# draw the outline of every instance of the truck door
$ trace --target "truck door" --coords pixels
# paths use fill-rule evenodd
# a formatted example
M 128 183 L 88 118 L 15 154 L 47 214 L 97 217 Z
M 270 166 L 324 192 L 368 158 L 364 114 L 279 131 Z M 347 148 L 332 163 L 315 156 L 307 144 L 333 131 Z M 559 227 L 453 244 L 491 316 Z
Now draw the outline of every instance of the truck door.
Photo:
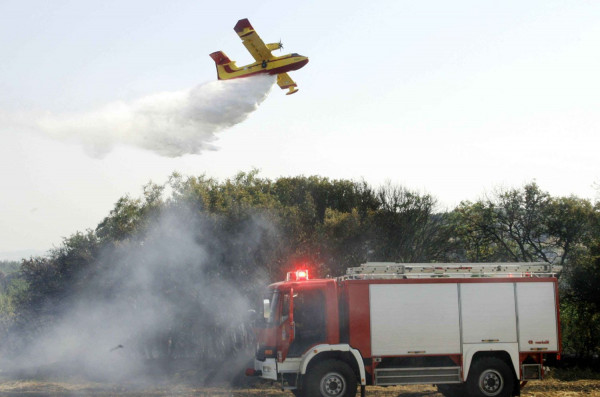
M 291 357 L 299 357 L 311 347 L 321 343 L 326 343 L 327 339 L 326 324 L 326 308 L 324 292 L 321 288 L 305 288 L 294 291 L 293 298 L 294 338 L 290 343 L 288 355 Z
M 291 290 L 283 294 L 282 301 L 280 321 L 277 334 L 277 358 L 278 362 L 283 362 L 287 356 L 290 347 L 295 337 L 294 333 L 295 329 L 294 316 L 294 289 Z

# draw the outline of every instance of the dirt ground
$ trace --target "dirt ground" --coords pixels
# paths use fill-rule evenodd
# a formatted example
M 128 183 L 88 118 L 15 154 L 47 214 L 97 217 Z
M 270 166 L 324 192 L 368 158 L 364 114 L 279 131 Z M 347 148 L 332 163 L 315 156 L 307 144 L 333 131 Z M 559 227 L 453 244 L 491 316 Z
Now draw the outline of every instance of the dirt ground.
M 81 382 L 66 382 L 5 380 L 0 382 L 0 395 L 5 396 L 35 397 L 40 396 L 87 396 L 91 397 L 118 396 L 134 397 L 141 396 L 203 396 L 234 397 L 251 396 L 292 397 L 292 392 L 283 392 L 273 386 L 266 386 L 250 389 L 204 388 L 181 385 L 145 386 L 126 384 L 112 384 Z M 522 391 L 522 397 L 567 397 L 600 396 L 600 380 L 584 380 L 562 381 L 550 379 L 545 381 L 529 382 Z M 367 396 L 372 397 L 443 397 L 433 386 L 425 385 L 418 386 L 378 387 L 367 387 Z

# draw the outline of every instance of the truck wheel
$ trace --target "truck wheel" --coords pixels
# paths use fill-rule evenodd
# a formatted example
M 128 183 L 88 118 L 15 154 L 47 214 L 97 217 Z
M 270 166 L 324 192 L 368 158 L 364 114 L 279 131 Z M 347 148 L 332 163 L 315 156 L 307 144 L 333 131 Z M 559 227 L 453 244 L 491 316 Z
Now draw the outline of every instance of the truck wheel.
M 514 384 L 515 380 L 512 371 L 506 363 L 498 358 L 491 357 L 487 357 L 476 361 L 471 368 L 466 384 L 469 396 L 478 397 L 510 397 L 514 388 Z
M 438 392 L 442 394 L 446 397 L 462 397 L 465 395 L 465 391 L 464 386 L 463 384 L 457 385 L 459 384 L 440 384 L 442 385 L 437 385 Z
M 355 397 L 357 390 L 357 382 L 355 374 L 347 364 L 341 361 L 335 360 L 328 360 L 319 363 L 306 374 L 305 379 L 304 390 L 306 396 L 337 397 Z

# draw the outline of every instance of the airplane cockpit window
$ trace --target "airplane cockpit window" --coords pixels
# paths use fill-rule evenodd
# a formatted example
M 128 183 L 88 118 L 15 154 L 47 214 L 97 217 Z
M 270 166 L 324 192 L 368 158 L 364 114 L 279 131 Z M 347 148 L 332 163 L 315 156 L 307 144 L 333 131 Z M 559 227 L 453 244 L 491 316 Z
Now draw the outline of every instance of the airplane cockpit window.
M 296 57 L 301 56 L 297 53 L 292 53 L 291 55 L 294 57 Z

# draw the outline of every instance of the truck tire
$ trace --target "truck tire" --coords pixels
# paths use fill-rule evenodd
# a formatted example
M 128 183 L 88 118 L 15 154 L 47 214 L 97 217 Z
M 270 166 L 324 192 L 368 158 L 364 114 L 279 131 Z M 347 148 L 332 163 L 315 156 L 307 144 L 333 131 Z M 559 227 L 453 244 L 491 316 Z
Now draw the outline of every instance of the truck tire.
M 305 396 L 318 397 L 316 396 L 327 397 L 355 397 L 357 390 L 357 381 L 356 376 L 350 366 L 344 362 L 337 360 L 327 360 L 317 364 L 308 372 L 304 378 L 305 381 L 303 391 Z
M 471 367 L 466 384 L 468 395 L 474 397 L 510 397 L 513 391 L 515 382 L 515 378 L 512 370 L 505 362 L 498 358 L 492 357 L 485 357 L 476 361 Z
M 446 397 L 462 397 L 465 395 L 465 391 L 464 384 L 440 384 L 442 385 L 437 385 L 438 392 L 442 394 Z

